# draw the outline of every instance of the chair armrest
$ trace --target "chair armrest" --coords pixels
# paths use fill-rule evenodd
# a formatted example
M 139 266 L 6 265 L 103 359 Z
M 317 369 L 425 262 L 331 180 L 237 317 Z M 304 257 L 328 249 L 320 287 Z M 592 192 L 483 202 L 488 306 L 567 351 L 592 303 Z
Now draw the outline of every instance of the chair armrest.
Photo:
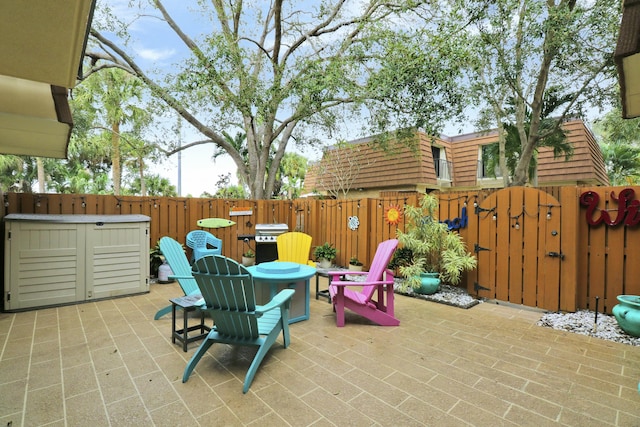
M 342 287 L 353 286 L 370 286 L 389 285 L 393 285 L 395 281 L 391 280 L 383 280 L 379 281 L 372 282 L 352 281 L 331 281 L 330 286 Z
M 266 304 L 260 306 L 256 306 L 255 312 L 260 315 L 274 309 L 279 308 L 293 297 L 295 290 L 291 289 L 283 289 L 275 295 L 273 299 Z
M 175 280 L 184 279 L 191 279 L 195 277 L 192 275 L 184 276 L 186 275 L 169 275 L 168 278 L 171 279 L 177 279 Z

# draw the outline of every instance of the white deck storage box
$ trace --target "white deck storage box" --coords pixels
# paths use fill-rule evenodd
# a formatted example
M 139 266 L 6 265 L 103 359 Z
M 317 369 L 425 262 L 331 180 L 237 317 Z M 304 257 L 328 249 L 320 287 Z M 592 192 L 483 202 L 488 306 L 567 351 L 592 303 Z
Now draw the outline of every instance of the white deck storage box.
M 64 215 L 10 214 L 5 217 L 4 310 L 9 311 L 86 301 L 96 299 L 149 292 L 149 227 L 150 217 L 142 215 Z

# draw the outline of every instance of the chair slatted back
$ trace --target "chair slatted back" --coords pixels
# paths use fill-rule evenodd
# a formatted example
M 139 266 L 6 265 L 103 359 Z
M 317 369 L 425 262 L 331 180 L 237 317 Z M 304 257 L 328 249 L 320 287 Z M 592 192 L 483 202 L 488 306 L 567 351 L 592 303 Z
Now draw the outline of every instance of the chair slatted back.
M 191 270 L 191 266 L 183 249 L 182 245 L 172 238 L 165 236 L 160 239 L 160 249 L 171 269 L 174 275 L 179 276 L 178 281 L 185 295 L 190 295 L 198 291 L 198 286 L 195 280 L 192 276 Z
M 192 260 L 199 258 L 206 255 L 222 255 L 222 240 L 216 237 L 208 231 L 202 230 L 191 230 L 186 237 L 186 245 L 193 250 Z
M 276 241 L 278 253 L 278 261 L 284 261 L 293 262 L 306 265 L 308 263 L 312 240 L 312 236 L 299 232 L 287 232 L 277 236 Z
M 397 247 L 398 243 L 398 239 L 390 239 L 380 243 L 377 248 L 374 258 L 371 263 L 371 266 L 364 282 L 379 282 L 383 280 L 384 274 L 388 267 L 388 265 Z M 377 287 L 373 285 L 371 286 L 364 286 L 362 292 L 365 297 L 366 301 L 370 301 Z
M 256 339 L 259 335 L 257 320 L 253 278 L 244 266 L 231 259 L 218 255 L 212 255 L 201 258 L 195 262 L 192 268 L 192 272 L 206 304 L 206 311 L 211 314 L 217 331 L 222 335 L 244 339 Z

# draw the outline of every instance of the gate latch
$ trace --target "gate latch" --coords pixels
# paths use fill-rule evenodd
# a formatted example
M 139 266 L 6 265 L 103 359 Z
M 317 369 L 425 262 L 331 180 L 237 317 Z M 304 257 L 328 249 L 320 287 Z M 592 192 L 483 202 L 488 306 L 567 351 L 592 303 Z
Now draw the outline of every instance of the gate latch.
M 490 249 L 488 248 L 482 247 L 477 243 L 475 243 L 474 246 L 474 252 L 477 253 L 481 251 L 490 251 Z
M 547 256 L 551 257 L 560 258 L 562 261 L 564 258 L 564 254 L 563 254 L 560 252 L 549 252 L 548 251 Z

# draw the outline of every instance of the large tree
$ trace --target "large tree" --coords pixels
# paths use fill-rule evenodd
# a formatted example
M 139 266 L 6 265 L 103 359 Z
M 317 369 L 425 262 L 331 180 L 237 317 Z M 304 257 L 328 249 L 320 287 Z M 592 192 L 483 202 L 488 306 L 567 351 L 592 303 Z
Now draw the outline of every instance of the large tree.
M 520 147 L 511 185 L 525 185 L 529 180 L 532 161 L 541 142 L 556 133 L 565 119 L 584 116 L 587 109 L 607 105 L 616 94 L 615 70 L 612 55 L 615 46 L 620 16 L 620 2 L 600 0 L 578 2 L 574 0 L 498 0 L 491 2 L 480 0 L 455 0 L 456 7 L 451 11 L 454 20 L 469 23 L 465 35 L 472 43 L 475 58 L 470 61 L 470 80 L 476 96 L 477 104 L 498 128 L 500 135 L 500 163 L 505 180 L 509 174 L 505 147 L 507 131 L 505 124 L 515 127 Z
M 342 127 L 353 126 L 350 118 L 364 116 L 371 129 L 381 132 L 399 127 L 419 126 L 429 132 L 438 130 L 446 119 L 460 111 L 461 86 L 456 83 L 464 50 L 450 35 L 447 21 L 435 23 L 417 18 L 430 12 L 424 7 L 429 1 L 383 0 L 317 0 L 303 3 L 284 0 L 262 1 L 221 0 L 166 3 L 160 0 L 129 1 L 133 15 L 123 19 L 101 7 L 92 29 L 86 72 L 91 73 L 107 67 L 118 67 L 142 79 L 155 95 L 203 135 L 203 139 L 167 149 L 171 153 L 200 144 L 215 144 L 235 161 L 241 181 L 247 183 L 254 198 L 268 198 L 273 194 L 281 161 L 291 142 L 318 144 L 322 130 L 330 138 Z M 168 31 L 181 47 L 181 59 L 167 68 L 145 66 L 136 37 L 145 25 L 153 29 L 153 37 L 166 39 Z M 246 140 L 240 149 L 225 137 L 224 132 L 246 134 Z M 153 42 L 147 39 L 145 47 Z

